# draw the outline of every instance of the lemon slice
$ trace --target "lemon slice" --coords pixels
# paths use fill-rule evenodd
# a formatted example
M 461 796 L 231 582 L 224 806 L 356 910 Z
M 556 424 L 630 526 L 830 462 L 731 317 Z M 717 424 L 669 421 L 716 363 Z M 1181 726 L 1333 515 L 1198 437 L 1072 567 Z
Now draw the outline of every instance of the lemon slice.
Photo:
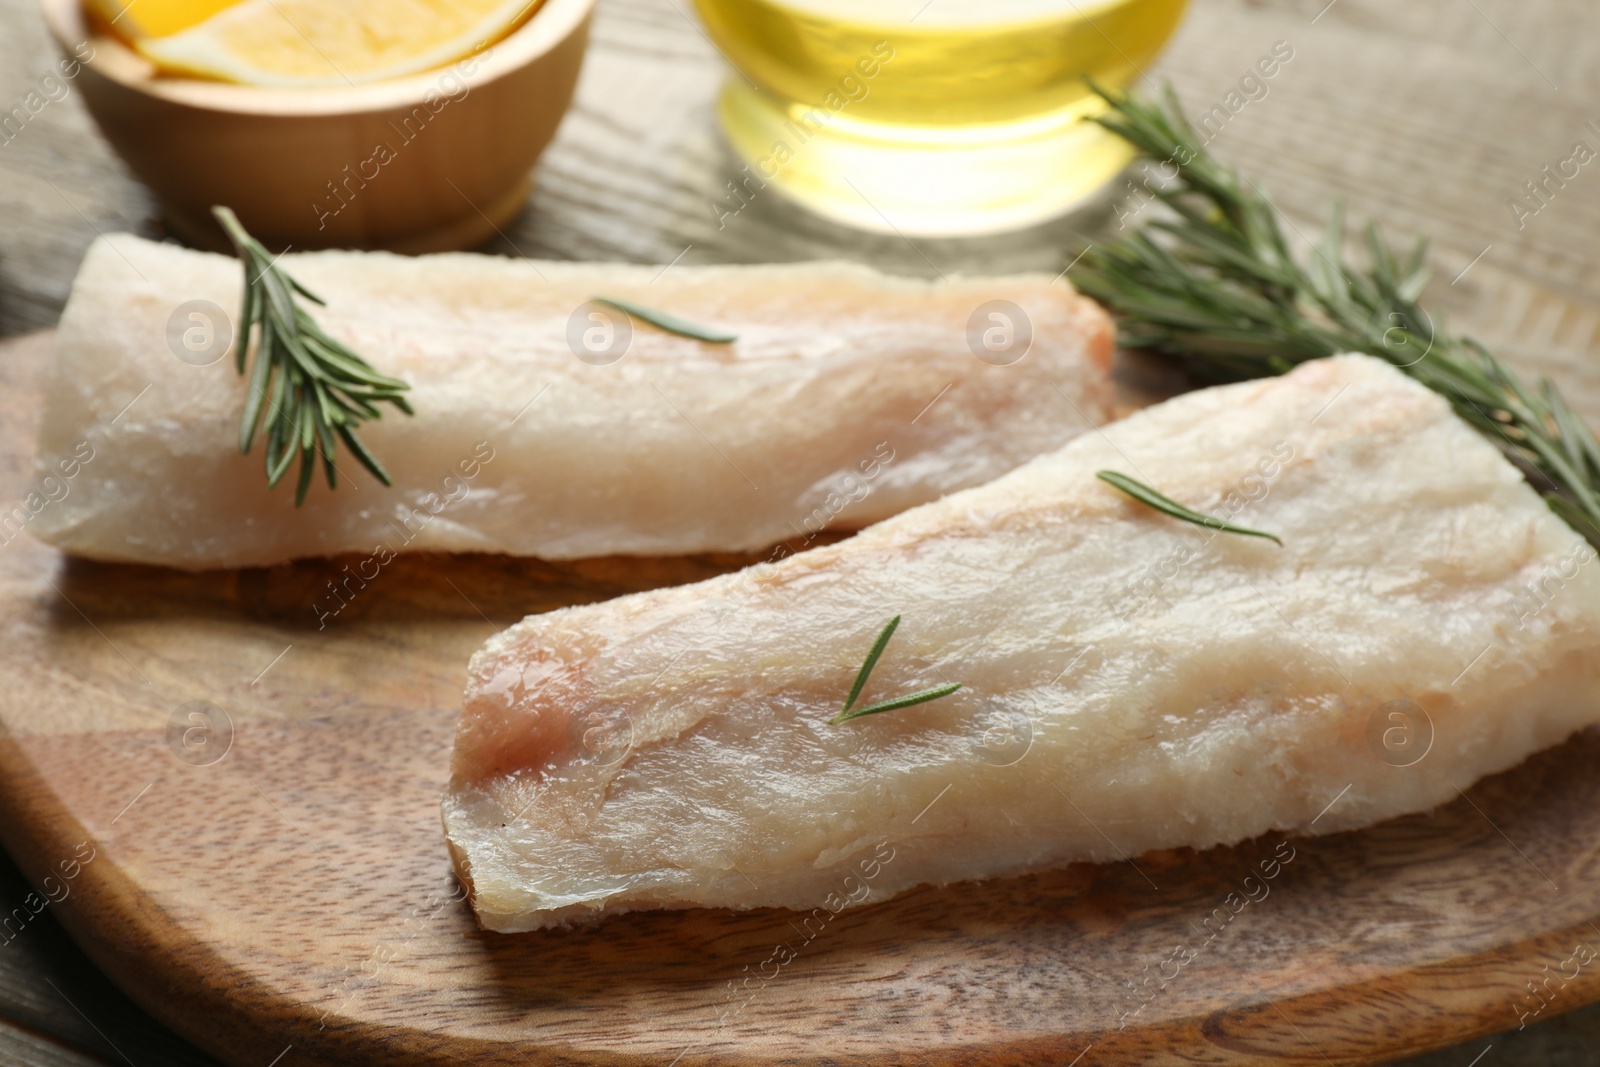
M 129 41 L 172 34 L 196 26 L 239 0 L 89 0 L 89 8 L 116 32 Z
M 166 71 L 261 86 L 304 88 L 349 86 L 389 79 L 446 65 L 505 35 L 530 14 L 540 0 L 243 0 L 194 27 L 168 36 L 138 40 L 136 48 Z

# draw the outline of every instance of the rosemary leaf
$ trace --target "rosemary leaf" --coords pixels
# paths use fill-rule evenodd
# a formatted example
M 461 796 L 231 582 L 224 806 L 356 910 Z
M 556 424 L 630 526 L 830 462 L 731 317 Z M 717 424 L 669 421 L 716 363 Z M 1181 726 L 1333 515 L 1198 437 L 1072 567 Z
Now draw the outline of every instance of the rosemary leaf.
M 889 620 L 876 639 L 856 677 L 847 699 L 839 714 L 844 715 L 857 701 L 869 677 L 901 621 L 901 616 L 897 615 Z
M 961 688 L 959 682 L 877 702 L 860 708 L 853 708 L 876 665 L 901 621 L 901 616 L 895 615 L 881 630 L 857 675 L 848 697 L 841 710 L 830 720 L 830 724 L 838 724 L 855 718 L 929 702 L 951 694 Z
M 358 438 L 354 428 L 361 422 L 380 418 L 376 403 L 388 403 L 409 416 L 413 411 L 403 395 L 410 387 L 405 381 L 379 373 L 359 355 L 326 333 L 296 300 L 297 295 L 321 306 L 325 301 L 283 271 L 260 243 L 250 236 L 230 209 L 218 206 L 212 212 L 232 239 L 244 267 L 244 290 L 235 362 L 240 376 L 246 375 L 251 328 L 256 326 L 255 365 L 248 370 L 247 393 L 240 424 L 240 451 L 247 454 L 265 422 L 265 462 L 269 488 L 277 486 L 298 456 L 301 464 L 296 486 L 295 505 L 301 505 L 309 492 L 319 457 L 331 490 L 335 487 L 334 442 L 342 440 L 357 460 L 383 484 L 392 484 L 388 473 Z
M 962 688 L 961 683 L 953 683 L 898 697 L 889 699 L 859 708 L 842 712 L 830 722 L 839 723 L 865 716 L 912 706 L 938 699 L 951 694 Z
M 1169 86 L 1160 102 L 1095 89 L 1111 106 L 1096 122 L 1127 140 L 1141 157 L 1159 165 L 1168 182 L 1151 192 L 1172 215 L 1086 253 L 1071 273 L 1079 289 L 1103 302 L 1119 319 L 1119 344 L 1172 356 L 1202 381 L 1229 381 L 1283 374 L 1302 362 L 1344 352 L 1361 352 L 1384 360 L 1438 394 L 1531 478 L 1556 513 L 1600 547 L 1600 441 L 1550 382 L 1533 389 L 1473 337 L 1445 335 L 1418 300 L 1429 280 L 1426 241 L 1420 241 L 1404 256 L 1395 254 L 1374 224 L 1363 228 L 1361 263 L 1346 259 L 1343 211 L 1334 209 L 1323 240 L 1299 260 L 1292 254 L 1276 209 L 1256 184 L 1211 157 Z
M 1136 500 L 1158 511 L 1183 521 L 1224 532 L 1269 539 L 1282 546 L 1282 542 L 1279 537 L 1271 533 L 1235 525 L 1186 507 L 1154 489 L 1118 472 L 1107 470 L 1096 471 L 1096 476 Z
M 603 296 L 595 296 L 590 298 L 595 302 L 613 307 L 669 333 L 709 343 L 725 344 L 737 341 L 737 335 L 696 324 L 675 315 L 628 300 Z

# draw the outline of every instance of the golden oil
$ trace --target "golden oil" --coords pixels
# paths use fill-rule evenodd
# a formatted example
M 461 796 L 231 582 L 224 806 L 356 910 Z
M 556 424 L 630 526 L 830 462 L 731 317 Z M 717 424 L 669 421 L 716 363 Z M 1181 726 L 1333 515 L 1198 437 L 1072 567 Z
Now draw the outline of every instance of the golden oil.
M 718 105 L 723 129 L 750 169 L 740 191 L 773 185 L 826 216 L 870 229 L 936 234 L 989 232 L 1026 225 L 1068 210 L 1113 178 L 1131 158 L 1125 144 L 1083 119 L 1101 112 L 1103 103 L 1088 90 L 1087 78 L 1108 86 L 1125 86 L 1151 62 L 1174 31 L 1184 9 L 1182 0 L 695 0 L 710 37 L 734 67 Z

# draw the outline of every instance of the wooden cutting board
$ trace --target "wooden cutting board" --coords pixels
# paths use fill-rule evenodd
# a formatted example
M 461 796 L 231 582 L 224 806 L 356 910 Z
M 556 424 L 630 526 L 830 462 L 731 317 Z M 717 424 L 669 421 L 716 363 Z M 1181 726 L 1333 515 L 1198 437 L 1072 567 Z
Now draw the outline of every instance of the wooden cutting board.
M 1026 878 L 913 892 L 886 904 L 844 912 L 808 937 L 791 913 L 698 911 L 620 916 L 590 931 L 507 936 L 479 932 L 455 890 L 437 814 L 467 656 L 484 638 L 527 613 L 710 576 L 747 562 L 734 556 L 548 564 L 499 558 L 400 557 L 320 632 L 312 608 L 339 562 L 196 575 L 67 559 L 23 534 L 0 546 L 0 836 L 43 895 L 24 907 L 48 907 L 130 996 L 182 1034 L 240 1067 L 311 1064 L 873 1064 L 1366 1063 L 1499 1031 L 1600 998 L 1600 877 L 1600 733 L 1586 733 L 1434 811 L 1360 832 L 1281 843 L 1274 837 L 1197 855 L 1183 850 Z M 0 517 L 26 501 L 47 334 L 0 346 Z M 782 943 L 798 954 L 781 969 L 771 961 Z

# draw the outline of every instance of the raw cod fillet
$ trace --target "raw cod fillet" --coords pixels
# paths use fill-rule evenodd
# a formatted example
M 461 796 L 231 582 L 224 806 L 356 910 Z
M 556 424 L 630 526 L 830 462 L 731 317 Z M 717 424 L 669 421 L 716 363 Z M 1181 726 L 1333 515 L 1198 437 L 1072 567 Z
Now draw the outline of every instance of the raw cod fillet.
M 1516 470 L 1433 394 L 1366 356 L 1314 361 L 1283 378 L 1190 393 L 1076 440 L 992 483 L 901 514 L 841 543 L 705 582 L 531 617 L 493 639 L 474 657 L 442 816 L 456 866 L 485 928 L 523 932 L 636 909 L 689 907 L 838 909 L 922 886 L 1011 875 L 1082 861 L 1113 861 L 1155 849 L 1230 844 L 1270 831 L 1326 834 L 1428 809 L 1600 718 L 1600 570 L 1588 545 L 1550 512 Z M 862 703 L 957 681 L 965 688 L 936 701 L 830 726 L 878 630 L 896 613 L 905 619 L 870 679 Z M 1284 544 L 1198 528 L 1134 502 L 1094 477 L 1108 467 L 1133 476 L 1200 510 L 1281 536 Z
M 556 558 L 753 550 L 824 527 L 852 529 L 1006 472 L 1109 417 L 1111 325 L 1097 305 L 1044 275 L 925 283 L 842 263 L 674 268 L 520 261 L 470 254 L 410 258 L 379 253 L 327 252 L 284 257 L 286 271 L 329 302 L 317 319 L 382 370 L 410 381 L 415 418 L 389 411 L 359 432 L 396 481 L 388 490 L 341 452 L 342 485 L 331 493 L 319 478 L 303 508 L 295 508 L 293 484 L 266 489 L 260 440 L 248 457 L 238 454 L 238 424 L 247 388 L 230 355 L 204 367 L 180 360 L 169 346 L 168 331 L 204 330 L 182 307 L 206 299 L 237 319 L 241 273 L 237 260 L 120 235 L 95 242 L 81 268 L 59 330 L 37 461 L 40 479 L 75 469 L 67 494 L 30 518 L 29 530 L 57 547 L 86 556 L 197 569 L 271 564 L 307 556 L 390 549 L 498 552 Z M 606 352 L 605 326 L 575 313 L 595 294 L 627 299 L 740 335 L 734 345 L 705 344 L 634 322 L 628 350 L 608 365 L 579 359 L 569 345 L 569 327 Z M 968 341 L 969 319 L 990 300 L 1012 301 L 1028 315 L 1033 340 L 994 356 L 980 361 Z

